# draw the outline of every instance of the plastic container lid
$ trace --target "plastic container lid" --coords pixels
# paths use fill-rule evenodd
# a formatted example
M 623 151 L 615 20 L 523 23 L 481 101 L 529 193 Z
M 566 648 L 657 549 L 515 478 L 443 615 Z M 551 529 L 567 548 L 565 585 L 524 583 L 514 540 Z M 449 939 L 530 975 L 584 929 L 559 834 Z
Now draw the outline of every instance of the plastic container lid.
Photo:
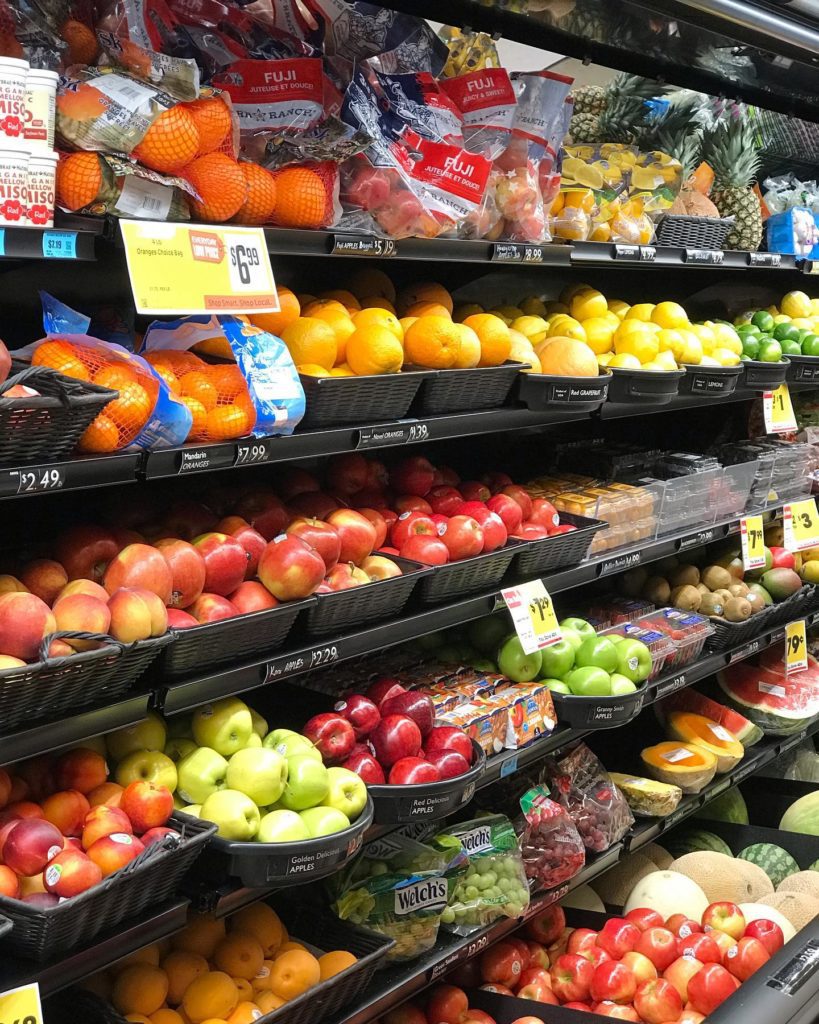
M 45 69 L 40 69 L 30 68 L 27 77 L 27 86 L 38 85 L 45 85 L 52 86 L 56 89 L 59 78 L 59 74 L 57 72 Z
M 24 71 L 28 74 L 30 70 L 29 62 L 23 59 L 4 56 L 0 56 L 0 68 L 17 69 Z

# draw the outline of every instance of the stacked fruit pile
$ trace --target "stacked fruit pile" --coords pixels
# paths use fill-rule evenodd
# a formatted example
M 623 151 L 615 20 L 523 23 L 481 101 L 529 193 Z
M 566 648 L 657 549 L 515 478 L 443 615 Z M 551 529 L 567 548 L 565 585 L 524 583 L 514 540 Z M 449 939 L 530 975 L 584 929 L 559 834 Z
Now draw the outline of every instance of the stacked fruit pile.
M 783 356 L 819 356 L 819 300 L 811 298 L 803 291 L 793 291 L 784 295 L 778 306 L 771 306 L 764 310 L 748 311 L 735 318 L 736 329 L 742 340 L 743 355 L 751 359 L 767 362 L 776 362 Z

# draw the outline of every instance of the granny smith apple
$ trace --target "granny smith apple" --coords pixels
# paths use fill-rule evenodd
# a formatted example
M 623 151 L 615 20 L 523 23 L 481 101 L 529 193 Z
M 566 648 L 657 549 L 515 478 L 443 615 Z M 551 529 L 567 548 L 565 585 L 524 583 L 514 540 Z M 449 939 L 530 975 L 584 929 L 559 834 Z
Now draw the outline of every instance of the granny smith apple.
M 252 748 L 257 749 L 262 747 L 262 738 L 254 730 L 250 735 L 245 746 L 241 749 L 250 749 Z
M 539 650 L 531 654 L 525 654 L 520 640 L 516 634 L 510 634 L 499 646 L 496 659 L 500 673 L 515 682 L 527 682 L 535 679 L 541 670 L 542 654 Z
M 360 776 L 351 770 L 341 767 L 332 767 L 327 770 L 329 785 L 329 791 L 323 802 L 326 806 L 343 812 L 351 821 L 356 820 L 364 809 L 367 799 L 367 792 L 366 785 Z
M 620 634 L 617 633 L 607 634 L 607 639 L 616 646 L 628 638 Z
M 268 805 L 278 800 L 283 793 L 288 777 L 288 760 L 276 751 L 261 747 L 241 749 L 229 759 L 226 775 L 227 787 L 244 793 L 260 806 Z
M 321 805 L 301 811 L 299 815 L 306 826 L 311 838 L 316 838 L 334 834 L 348 829 L 351 823 L 348 817 L 340 810 L 327 806 Z
M 301 754 L 288 758 L 288 777 L 287 782 L 278 802 L 286 809 L 300 811 L 317 805 L 323 802 L 329 793 L 330 784 L 327 770 L 321 762 L 308 755 Z
M 565 680 L 573 694 L 579 696 L 609 696 L 611 692 L 611 683 L 609 674 L 601 668 L 593 666 L 587 666 L 573 669 L 568 675 Z
M 266 736 L 269 731 L 269 726 L 265 718 L 252 708 L 250 710 L 253 732 L 262 739 Z
M 140 750 L 155 750 L 162 751 L 167 741 L 167 727 L 161 716 L 153 711 L 149 711 L 145 718 L 135 724 L 108 733 L 105 739 L 105 744 L 109 754 L 114 761 L 118 762 L 124 759 L 127 755 Z
M 224 789 L 210 795 L 201 805 L 200 818 L 214 822 L 217 826 L 217 835 L 228 840 L 239 841 L 248 841 L 254 838 L 257 833 L 260 822 L 260 815 L 257 805 L 245 794 L 235 790 Z
M 577 630 L 561 624 L 562 639 L 570 644 L 575 652 L 579 648 L 584 639 Z
M 637 686 L 633 681 L 618 673 L 611 674 L 611 692 L 613 696 L 625 695 L 637 691 Z
M 652 662 L 651 653 L 648 647 L 640 641 L 632 638 L 627 638 L 616 647 L 617 662 L 616 671 L 633 682 L 639 682 L 647 679 L 652 672 Z
M 194 751 L 184 757 L 177 765 L 178 782 L 177 789 L 178 794 L 186 803 L 201 804 L 211 795 L 227 786 L 226 779 L 228 764 L 227 760 L 214 750 L 208 747 L 197 747 Z
M 563 680 L 557 679 L 550 679 L 548 678 L 539 680 L 539 682 L 543 683 L 553 692 L 569 695 L 572 692 L 567 684 Z
M 542 658 L 541 675 L 552 678 L 563 678 L 574 667 L 575 657 L 575 650 L 571 643 L 564 638 L 545 648 L 541 652 Z
M 286 758 L 300 755 L 309 756 L 318 763 L 322 762 L 321 754 L 307 738 L 298 733 L 288 730 L 275 730 L 264 738 L 262 742 L 264 747 L 275 750 Z
M 568 617 L 559 623 L 562 631 L 568 628 L 574 630 L 584 639 L 596 636 L 595 628 L 587 621 L 577 617 Z
M 243 701 L 235 697 L 228 697 L 202 706 L 194 712 L 192 723 L 193 737 L 200 746 L 207 746 L 226 757 L 231 755 L 244 747 L 253 730 L 253 723 L 249 708 Z
M 608 674 L 618 669 L 618 649 L 608 638 L 596 636 L 584 639 L 575 656 L 575 664 L 578 668 L 589 667 L 601 668 Z
M 493 661 L 485 657 L 474 657 L 467 665 L 477 671 L 494 673 L 498 671 L 497 666 Z
M 491 614 L 476 620 L 468 625 L 467 632 L 468 640 L 479 653 L 489 656 L 495 651 L 508 632 L 508 619 L 506 615 Z
M 189 804 L 180 808 L 180 812 L 199 818 L 201 814 L 201 804 Z
M 142 750 L 129 753 L 117 766 L 115 776 L 115 781 L 124 788 L 134 781 L 148 781 L 165 787 L 172 792 L 176 790 L 178 782 L 177 766 L 172 759 L 159 750 Z
M 180 737 L 168 739 L 163 752 L 176 764 L 189 754 L 198 749 L 197 744 L 191 739 Z
M 298 813 L 283 809 L 279 809 L 267 813 L 261 818 L 256 840 L 260 842 L 269 843 L 299 842 L 311 837 L 307 826 Z

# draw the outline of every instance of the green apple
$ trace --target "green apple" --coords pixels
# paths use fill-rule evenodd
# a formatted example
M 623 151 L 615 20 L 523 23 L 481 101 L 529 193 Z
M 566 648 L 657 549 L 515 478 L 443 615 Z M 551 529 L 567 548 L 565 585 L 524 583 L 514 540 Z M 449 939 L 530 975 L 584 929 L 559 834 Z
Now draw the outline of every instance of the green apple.
M 618 696 L 635 692 L 637 689 L 636 685 L 633 681 L 618 673 L 611 674 L 611 695 Z
M 618 648 L 606 637 L 595 637 L 585 639 L 575 655 L 575 663 L 578 668 L 593 667 L 603 669 L 607 674 L 618 670 Z
M 348 829 L 351 823 L 348 817 L 341 811 L 332 807 L 321 805 L 301 811 L 299 815 L 308 830 L 311 838 L 315 838 L 335 834 Z
M 588 666 L 574 669 L 567 677 L 565 681 L 574 695 L 583 696 L 611 696 L 611 683 L 609 673 L 598 667 Z
M 251 733 L 245 745 L 242 749 L 257 749 L 262 747 L 262 739 L 257 732 L 251 732 Z
M 189 754 L 198 749 L 196 743 L 191 739 L 180 737 L 175 737 L 167 740 L 164 750 L 164 753 L 173 761 L 177 763 Z
M 469 641 L 478 652 L 487 656 L 491 656 L 508 632 L 508 617 L 504 614 L 490 614 L 470 623 L 467 629 L 467 636 Z
M 268 805 L 278 800 L 284 790 L 288 777 L 288 761 L 277 751 L 259 747 L 240 750 L 229 759 L 226 774 L 227 787 L 244 793 L 260 806 Z
M 253 731 L 252 720 L 249 708 L 243 701 L 235 697 L 227 697 L 199 708 L 194 712 L 192 724 L 193 737 L 200 746 L 208 746 L 224 756 L 230 756 L 245 746 L 250 735 Z
M 327 770 L 329 785 L 329 791 L 323 803 L 330 808 L 334 808 L 342 812 L 352 821 L 358 818 L 366 805 L 367 797 L 366 783 L 355 772 L 342 767 L 332 767 Z
M 578 649 L 583 641 L 584 637 L 582 637 L 578 631 L 570 627 L 561 624 L 562 639 L 571 645 L 574 651 Z
M 275 750 L 287 758 L 299 755 L 309 756 L 319 763 L 322 761 L 321 754 L 313 744 L 305 737 L 291 730 L 281 729 L 268 734 L 262 741 L 264 747 Z
M 226 788 L 226 777 L 228 761 L 213 749 L 206 747 L 197 747 L 194 751 L 183 758 L 177 765 L 178 783 L 178 795 L 188 803 L 201 804 L 211 795 L 219 790 Z
M 201 804 L 190 804 L 179 808 L 180 812 L 199 818 L 201 815 Z
M 324 801 L 328 794 L 330 785 L 327 770 L 321 762 L 308 755 L 301 754 L 288 758 L 288 780 L 283 792 L 279 799 L 281 806 L 290 810 L 299 811 L 316 806 Z
M 109 733 L 105 738 L 105 742 L 108 752 L 113 760 L 118 762 L 124 759 L 128 754 L 143 750 L 163 751 L 167 740 L 167 729 L 164 721 L 156 712 L 148 711 L 146 718 L 135 724 Z
M 647 679 L 652 672 L 652 659 L 650 649 L 638 639 L 627 638 L 616 647 L 617 661 L 616 671 L 633 682 L 639 682 Z
M 552 678 L 564 678 L 574 666 L 575 660 L 575 650 L 572 644 L 564 638 L 545 648 L 541 652 L 542 659 L 541 670 L 541 675 Z
M 256 836 L 260 822 L 260 814 L 257 806 L 246 794 L 230 789 L 224 789 L 210 795 L 202 804 L 200 810 L 200 817 L 217 824 L 217 835 L 225 839 L 236 841 L 249 841 Z
M 487 658 L 483 657 L 473 657 L 467 664 L 476 671 L 494 673 L 498 671 L 497 666 L 494 662 Z
M 568 628 L 574 630 L 584 639 L 596 636 L 595 628 L 587 621 L 577 617 L 569 617 L 559 622 L 562 631 Z
M 628 638 L 624 636 L 616 633 L 611 633 L 613 634 L 608 634 L 606 638 L 612 643 L 616 645 L 615 646 L 621 643 Z
M 260 842 L 271 843 L 299 842 L 311 838 L 309 830 L 299 814 L 293 811 L 282 809 L 278 809 L 265 814 L 261 819 L 256 839 Z
M 496 658 L 499 672 L 514 682 L 527 682 L 536 678 L 541 671 L 542 655 L 539 650 L 531 654 L 525 654 L 517 634 L 512 634 L 507 636 L 498 649 Z
M 539 680 L 539 682 L 543 683 L 553 692 L 569 695 L 571 691 L 568 685 L 563 680 L 557 679 L 550 679 L 548 678 Z
M 269 731 L 269 727 L 267 722 L 263 716 L 253 709 L 251 707 L 250 711 L 253 731 L 261 740 L 266 736 Z
M 145 780 L 167 787 L 172 793 L 176 790 L 178 781 L 177 767 L 173 760 L 160 750 L 140 750 L 128 754 L 117 766 L 115 780 L 118 784 L 124 787 L 135 781 Z

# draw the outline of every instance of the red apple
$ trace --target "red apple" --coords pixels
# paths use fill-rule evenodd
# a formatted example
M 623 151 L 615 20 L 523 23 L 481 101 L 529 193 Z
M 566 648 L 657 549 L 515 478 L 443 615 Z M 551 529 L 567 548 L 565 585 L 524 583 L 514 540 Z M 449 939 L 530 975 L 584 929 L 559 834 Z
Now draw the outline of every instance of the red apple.
M 95 524 L 77 524 L 60 533 L 55 542 L 54 552 L 57 560 L 64 568 L 69 580 L 88 579 L 99 584 L 102 580 L 108 563 L 117 555 L 119 548 L 116 540 L 109 531 Z
M 293 496 L 313 491 L 320 491 L 320 485 L 315 476 L 303 468 L 296 466 L 287 466 L 279 474 L 277 480 L 277 492 L 284 501 L 289 501 Z
M 377 759 L 383 768 L 389 768 L 402 758 L 416 757 L 422 745 L 421 731 L 413 720 L 403 715 L 389 715 L 382 718 L 370 735 L 370 739 Z
M 491 497 L 491 491 L 485 484 L 479 481 L 470 480 L 462 482 L 458 488 L 466 501 L 475 501 L 483 503 L 487 503 Z
M 512 484 L 507 486 L 502 489 L 501 493 L 506 495 L 513 499 L 520 506 L 524 520 L 530 520 L 532 511 L 532 500 L 527 491 L 521 486 Z
M 438 1024 L 461 1024 L 468 1012 L 468 999 L 463 990 L 453 985 L 443 984 L 435 987 L 432 991 L 426 1007 L 426 1017 L 428 1021 L 434 1021 Z
M 162 554 L 154 547 L 139 542 L 124 547 L 107 566 L 104 576 L 104 585 L 108 593 L 112 595 L 120 588 L 133 588 L 147 590 L 157 595 L 166 606 L 170 604 L 173 587 L 173 578 L 171 570 Z
M 395 522 L 390 529 L 390 544 L 400 550 L 410 537 L 416 535 L 426 535 L 434 537 L 438 537 L 436 525 L 430 517 L 416 511 L 410 511 L 402 514 Z
M 529 940 L 527 944 L 530 956 L 530 964 L 548 969 L 551 962 L 547 948 L 540 942 Z
M 297 495 L 290 499 L 288 506 L 292 517 L 298 516 L 310 518 L 327 519 L 331 513 L 343 507 L 345 503 L 338 499 L 319 491 L 313 491 Z
M 601 964 L 595 968 L 591 981 L 590 988 L 591 997 L 596 1001 L 611 1001 L 622 1004 L 630 1002 L 634 996 L 637 986 L 636 979 L 627 966 L 615 961 L 609 961 Z
M 566 950 L 569 953 L 581 955 L 588 959 L 591 951 L 601 949 L 596 944 L 597 932 L 585 927 L 581 927 L 573 930 L 568 939 Z
M 373 730 L 380 720 L 381 716 L 379 709 L 373 701 L 361 694 L 354 693 L 341 700 L 334 705 L 334 710 L 349 722 L 353 728 L 356 739 L 360 740 L 367 736 Z
M 441 779 L 453 778 L 461 775 L 469 770 L 470 764 L 461 754 L 451 750 L 444 750 L 431 753 L 427 750 L 426 755 L 427 759 L 438 771 Z
M 352 563 L 340 563 L 332 569 L 324 580 L 330 591 L 338 591 L 352 589 L 372 582 L 366 573 Z
M 710 929 L 708 933 L 709 937 L 715 942 L 719 949 L 722 956 L 733 946 L 736 944 L 736 940 L 724 932 L 719 931 L 715 929 Z M 746 935 L 748 933 L 746 928 Z
M 737 943 L 726 951 L 722 959 L 722 965 L 733 975 L 741 981 L 745 981 L 766 962 L 770 959 L 770 954 L 761 941 L 753 937 L 746 936 L 739 939 Z
M 525 925 L 525 933 L 532 939 L 539 942 L 548 947 L 560 937 L 566 925 L 565 911 L 558 904 L 552 904 L 529 919 Z M 429 749 L 429 741 L 427 741 L 427 749 Z
M 725 901 L 710 904 L 702 915 L 702 923 L 704 927 L 723 931 L 738 941 L 744 935 L 746 924 L 745 919 L 739 907 L 734 903 Z
M 326 571 L 324 561 L 315 549 L 297 537 L 281 535 L 268 544 L 260 560 L 258 570 L 259 578 L 268 590 L 280 601 L 288 601 L 306 597 L 313 593 L 322 581 Z
M 164 826 L 157 826 L 148 830 L 139 837 L 144 847 L 147 847 L 156 842 L 160 842 L 168 835 L 178 835 L 174 829 Z
M 664 927 L 664 922 L 662 916 L 657 912 L 647 908 L 636 908 L 625 915 L 625 919 L 633 924 L 642 932 L 654 927 Z
M 103 804 L 99 804 L 91 808 L 85 819 L 81 840 L 83 848 L 86 850 L 100 839 L 112 834 L 122 832 L 130 835 L 133 831 L 130 819 L 120 807 Z
M 63 836 L 57 827 L 49 822 L 38 818 L 20 820 L 10 831 L 3 846 L 3 857 L 5 864 L 20 875 L 31 876 L 43 871 L 49 861 L 63 849 Z
M 238 613 L 244 615 L 277 607 L 279 603 L 273 595 L 261 584 L 254 580 L 245 580 L 226 598 L 236 609 Z
M 513 483 L 512 478 L 506 473 L 497 471 L 494 471 L 482 474 L 480 479 L 489 488 L 493 495 L 498 492 L 504 487 Z
M 60 592 L 69 582 L 68 576 L 64 567 L 58 561 L 51 559 L 41 558 L 32 561 L 24 565 L 19 575 L 19 580 L 25 590 L 35 595 L 50 606 L 55 602 Z
M 677 951 L 679 956 L 687 956 L 698 960 L 702 963 L 722 963 L 722 953 L 719 947 L 710 934 L 700 933 L 695 933 L 685 938 L 677 938 Z
M 165 825 L 173 810 L 173 796 L 166 786 L 141 779 L 127 785 L 121 795 L 120 808 L 128 817 L 136 833 L 141 834 L 153 828 Z
M 198 598 L 205 588 L 206 572 L 206 565 L 201 553 L 188 542 L 173 538 L 165 538 L 156 543 L 156 548 L 162 555 L 171 571 L 172 585 L 170 608 L 186 608 Z
M 362 561 L 360 567 L 363 572 L 365 572 L 371 581 L 375 581 L 400 577 L 402 573 L 400 566 L 392 560 L 382 555 L 375 554 L 369 556 Z
M 588 999 L 590 995 L 591 984 L 595 971 L 594 966 L 585 958 L 576 954 L 564 954 L 557 959 L 550 972 L 552 990 L 561 1002 L 580 1001 Z
M 565 1009 L 572 1009 L 581 1012 L 591 1013 L 592 1011 L 591 1007 L 588 1003 L 584 1003 L 575 1001 L 572 1001 L 567 1003 L 563 1004 Z M 533 1018 L 526 1018 L 527 1020 L 531 1020 Z M 514 1022 L 514 1024 L 519 1024 L 519 1022 Z
M 629 951 L 621 958 L 621 962 L 627 966 L 633 973 L 639 985 L 643 982 L 656 978 L 658 975 L 658 971 L 650 960 L 643 954 L 633 951 Z
M 246 558 L 245 579 L 250 580 L 255 578 L 259 560 L 267 542 L 266 538 L 257 530 L 239 516 L 229 516 L 219 521 L 216 526 L 216 531 L 231 536 L 240 543 L 245 552 Z
M 450 519 L 441 537 L 449 552 L 450 559 L 454 561 L 475 556 L 482 551 L 484 543 L 484 536 L 483 531 L 476 521 L 470 516 L 457 515 Z
M 666 1021 L 677 1021 L 682 1013 L 683 1005 L 681 997 L 675 987 L 665 979 L 657 978 L 643 982 L 639 986 L 634 997 L 634 1008 L 646 1024 L 662 1024 Z
M 488 948 L 482 955 L 480 960 L 481 974 L 484 982 L 497 983 L 514 988 L 523 970 L 523 957 L 519 949 L 510 942 L 503 940 Z
M 85 853 L 69 848 L 57 854 L 50 860 L 43 873 L 43 879 L 46 890 L 62 898 L 69 898 L 80 894 L 102 881 L 102 870 Z
M 515 993 L 511 989 L 506 986 L 494 983 L 487 983 L 479 986 L 479 990 L 493 992 L 497 994 L 514 997 Z
M 594 1005 L 593 1012 L 598 1015 L 635 1022 L 639 1022 L 640 1018 L 631 1003 L 622 1005 L 610 1000 L 604 1000 Z
M 264 488 L 258 488 L 245 494 L 236 505 L 235 514 L 244 520 L 268 542 L 284 531 L 291 518 L 280 497 L 271 490 Z
M 435 468 L 427 459 L 421 456 L 414 456 L 404 459 L 391 469 L 389 477 L 390 486 L 399 494 L 415 494 L 425 497 L 434 484 Z
M 482 551 L 489 552 L 501 548 L 506 544 L 508 536 L 507 530 L 501 518 L 494 512 L 486 508 L 479 512 L 473 513 L 472 516 L 482 529 L 484 538 Z
M 371 700 L 379 709 L 382 702 L 388 697 L 404 691 L 406 689 L 399 680 L 389 677 L 380 676 L 376 679 L 366 691 L 365 696 Z
M 391 715 L 404 715 L 413 720 L 419 728 L 422 738 L 426 737 L 432 730 L 435 716 L 435 707 L 430 697 L 420 691 L 405 691 L 383 700 L 379 710 L 384 717 Z
M 693 1007 L 696 1011 L 708 1016 L 738 988 L 741 983 L 730 972 L 720 965 L 711 963 L 705 966 L 689 980 L 687 997 Z
M 388 774 L 388 783 L 392 785 L 411 785 L 436 782 L 440 781 L 440 775 L 437 768 L 425 759 L 417 756 L 409 756 L 400 759 L 393 764 Z
M 299 518 L 292 521 L 285 531 L 287 535 L 298 537 L 317 551 L 324 562 L 326 572 L 331 571 L 338 562 L 341 551 L 341 540 L 337 531 L 327 523 L 317 519 L 311 519 Z
M 747 925 L 745 931 L 745 937 L 755 938 L 761 942 L 771 957 L 784 945 L 784 935 L 779 925 L 767 919 L 757 919 Z
M 471 764 L 473 755 L 472 742 L 465 732 L 456 726 L 435 726 L 424 739 L 424 748 L 427 754 L 438 752 L 444 750 L 453 750 L 459 753 Z
M 338 713 L 328 712 L 313 716 L 302 729 L 302 733 L 317 748 L 326 764 L 340 764 L 349 756 L 356 741 L 356 736 L 352 725 Z
M 549 978 L 548 972 L 544 972 L 546 976 L 547 981 L 530 981 L 519 986 L 516 993 L 517 998 L 535 1001 L 542 1004 L 551 1005 L 559 1005 L 558 998 L 553 992 L 548 982 Z M 470 1022 L 475 1012 L 474 1010 L 470 1010 Z
M 137 857 L 144 849 L 143 843 L 133 835 L 125 833 L 113 833 L 98 840 L 87 849 L 87 855 L 101 870 L 103 877 L 107 877 L 125 866 Z
M 464 515 L 471 516 L 476 512 L 480 512 L 488 508 L 486 502 L 475 500 L 465 501 L 455 508 L 454 515 Z
M 382 513 L 375 508 L 365 507 L 359 507 L 354 510 L 369 520 L 376 527 L 376 536 L 373 548 L 376 550 L 381 547 L 386 541 L 388 530 L 387 521 Z
M 222 596 L 226 596 L 237 588 L 244 579 L 247 566 L 247 556 L 244 548 L 237 539 L 222 533 L 212 532 L 199 536 L 194 540 L 193 545 L 204 561 L 206 573 L 204 591 Z
M 389 513 L 397 519 L 397 515 L 389 507 L 393 497 L 391 492 L 387 492 L 378 487 L 369 487 L 355 493 L 350 500 L 350 506 L 359 511 L 363 510 L 362 506 L 374 509 L 386 519 L 385 512 Z
M 398 497 L 393 501 L 392 506 L 399 516 L 405 512 L 410 511 L 418 511 L 427 515 L 431 515 L 433 510 L 429 502 L 417 495 L 403 495 Z
M 420 534 L 408 538 L 400 547 L 399 551 L 400 557 L 430 565 L 442 565 L 449 561 L 449 551 L 445 543 L 436 536 Z
M 553 504 L 545 498 L 535 498 L 531 500 L 532 507 L 529 515 L 525 517 L 528 522 L 544 526 L 551 531 L 560 524 L 559 514 Z
M 464 500 L 464 496 L 456 488 L 445 485 L 441 485 L 432 488 L 427 497 L 432 512 L 442 514 L 449 516 L 455 514 L 455 510 Z
M 688 987 L 691 980 L 695 975 L 704 969 L 704 965 L 695 959 L 684 957 L 678 957 L 663 973 L 663 977 L 674 985 L 684 1003 L 688 1001 Z M 717 966 L 713 964 L 709 967 Z
M 600 964 L 614 961 L 609 953 L 595 944 L 590 948 L 581 952 L 581 955 L 586 956 L 595 966 L 599 966 Z
M 216 519 L 211 510 L 195 500 L 181 499 L 174 502 L 163 519 L 164 535 L 178 537 L 187 540 L 213 529 Z M 144 514 L 131 521 L 130 525 L 139 525 L 141 529 L 149 520 Z M 149 511 L 153 515 L 153 507 Z M 118 531 L 111 531 L 116 535 Z
M 597 936 L 596 944 L 610 954 L 613 959 L 621 959 L 625 953 L 634 950 L 640 937 L 641 933 L 637 927 L 623 918 L 614 917 L 607 920 Z
M 688 918 L 685 914 L 680 913 L 671 916 L 667 919 L 665 927 L 679 937 L 685 938 L 696 932 L 702 932 L 704 929 L 700 923 L 692 919 Z
M 486 503 L 486 507 L 500 517 L 509 533 L 519 529 L 523 520 L 523 514 L 519 504 L 506 494 L 494 494 Z
M 47 604 L 34 594 L 23 592 L 7 592 L 0 595 L 0 653 L 24 661 L 33 661 L 38 659 L 40 646 L 44 637 L 56 630 L 55 617 Z
M 353 753 L 341 766 L 358 774 L 367 785 L 386 784 L 386 779 L 383 769 L 372 753 L 366 750 Z
M 523 523 L 518 527 L 510 532 L 509 536 L 515 539 L 531 541 L 544 539 L 550 535 L 546 527 L 537 524 L 527 523 Z
M 168 609 L 168 627 L 175 629 L 186 629 L 200 624 L 198 620 L 192 615 L 185 611 L 178 609 Z
M 348 452 L 332 456 L 328 462 L 326 476 L 326 485 L 330 491 L 348 497 L 370 485 L 370 474 L 368 460 L 359 452 Z
M 340 541 L 339 562 L 352 562 L 357 565 L 373 551 L 376 535 L 376 528 L 371 521 L 359 513 L 351 509 L 340 509 L 330 514 L 327 520 L 329 524 L 338 534 Z

